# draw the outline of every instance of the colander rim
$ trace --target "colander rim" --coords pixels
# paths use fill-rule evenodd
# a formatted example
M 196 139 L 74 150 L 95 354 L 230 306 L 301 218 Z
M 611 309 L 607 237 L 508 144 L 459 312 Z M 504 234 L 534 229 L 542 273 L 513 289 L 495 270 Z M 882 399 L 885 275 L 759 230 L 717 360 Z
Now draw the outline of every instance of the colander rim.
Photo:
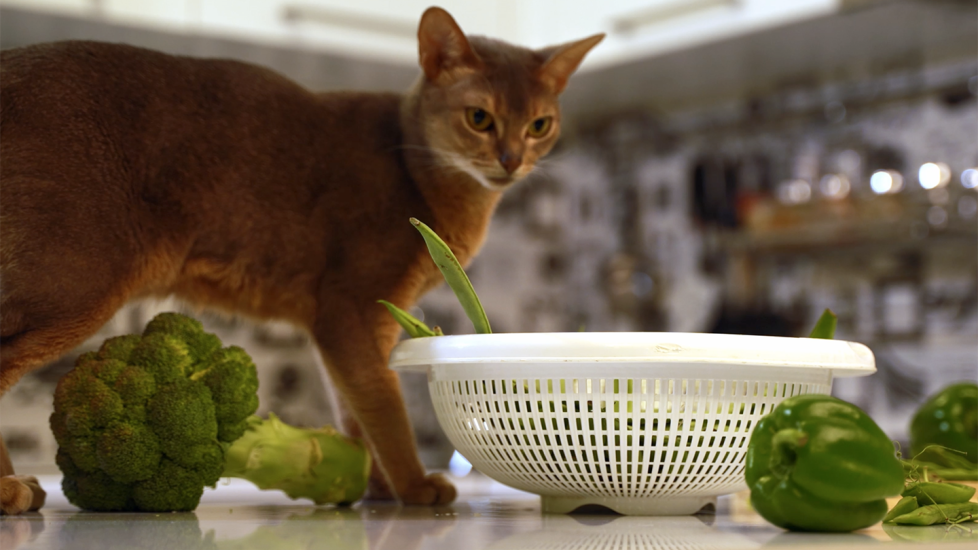
M 872 350 L 860 343 L 840 340 L 721 334 L 644 332 L 553 332 L 549 333 L 515 333 L 475 334 L 408 339 L 401 342 L 392 350 L 389 363 L 390 368 L 401 371 L 424 371 L 435 365 L 458 365 L 460 369 L 468 365 L 517 364 L 620 363 L 724 365 L 799 368 L 831 370 L 834 376 L 862 376 L 876 371 Z

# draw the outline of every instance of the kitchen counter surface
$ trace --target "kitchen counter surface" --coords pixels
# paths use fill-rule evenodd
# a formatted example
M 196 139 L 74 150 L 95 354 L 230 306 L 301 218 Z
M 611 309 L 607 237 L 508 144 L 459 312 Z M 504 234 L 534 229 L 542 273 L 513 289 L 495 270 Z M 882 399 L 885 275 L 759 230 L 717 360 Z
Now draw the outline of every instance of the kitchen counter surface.
M 246 481 L 232 480 L 206 492 L 199 508 L 194 513 L 143 514 L 84 513 L 71 506 L 60 492 L 60 477 L 46 476 L 40 480 L 49 493 L 48 504 L 40 513 L 0 518 L 0 550 L 84 549 L 115 550 L 209 549 L 213 550 L 288 549 L 372 550 L 591 549 L 746 549 L 788 547 L 841 550 L 880 545 L 931 548 L 940 543 L 940 549 L 976 548 L 978 525 L 940 526 L 915 528 L 880 526 L 849 534 L 791 534 L 771 526 L 749 509 L 746 492 L 719 499 L 716 514 L 681 517 L 632 517 L 594 514 L 542 515 L 539 497 L 502 486 L 477 474 L 455 479 L 461 493 L 457 502 L 444 508 L 402 507 L 389 503 L 360 503 L 350 508 L 317 507 L 303 501 L 292 501 L 280 493 L 259 491 Z

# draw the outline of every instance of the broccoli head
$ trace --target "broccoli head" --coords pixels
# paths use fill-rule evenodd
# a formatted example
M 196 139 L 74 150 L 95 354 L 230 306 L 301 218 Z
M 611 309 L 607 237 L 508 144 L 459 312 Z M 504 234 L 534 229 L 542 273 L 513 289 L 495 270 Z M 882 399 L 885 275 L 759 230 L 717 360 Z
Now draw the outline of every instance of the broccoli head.
M 130 335 L 107 339 L 98 351 L 80 355 L 73 369 L 58 382 L 50 424 L 59 446 L 57 462 L 63 473 L 63 491 L 70 502 L 84 509 L 99 511 L 187 511 L 197 507 L 205 486 L 215 486 L 224 468 L 226 447 L 245 433 L 249 418 L 258 408 L 256 368 L 248 355 L 238 347 L 223 348 L 217 336 L 204 332 L 201 322 L 177 313 L 163 313 L 153 319 L 141 335 Z

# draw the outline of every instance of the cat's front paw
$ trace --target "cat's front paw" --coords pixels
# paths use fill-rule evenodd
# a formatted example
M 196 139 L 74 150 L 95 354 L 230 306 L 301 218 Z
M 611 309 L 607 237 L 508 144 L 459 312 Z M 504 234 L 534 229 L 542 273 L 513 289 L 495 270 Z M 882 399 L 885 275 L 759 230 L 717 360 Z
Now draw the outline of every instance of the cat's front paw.
M 14 515 L 29 511 L 35 511 L 42 507 L 46 498 L 46 492 L 42 489 L 34 476 L 11 475 L 0 477 L 0 512 L 4 515 Z
M 429 474 L 418 482 L 411 485 L 400 495 L 400 499 L 404 504 L 413 505 L 444 505 L 453 502 L 457 496 L 457 492 L 453 484 L 449 481 L 441 474 Z

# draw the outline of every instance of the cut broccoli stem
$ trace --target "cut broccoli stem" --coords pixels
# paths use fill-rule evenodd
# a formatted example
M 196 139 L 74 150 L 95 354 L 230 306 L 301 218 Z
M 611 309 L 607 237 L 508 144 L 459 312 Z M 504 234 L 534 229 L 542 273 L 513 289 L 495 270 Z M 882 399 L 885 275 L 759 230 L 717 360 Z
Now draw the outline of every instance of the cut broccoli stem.
M 349 438 L 328 427 L 318 429 L 298 428 L 284 423 L 271 412 L 267 421 L 256 416 L 250 417 L 245 434 L 226 448 L 224 476 L 247 479 L 263 490 L 281 490 L 293 499 L 308 498 L 319 504 L 349 504 L 359 499 L 365 492 L 371 468 L 370 454 L 361 440 Z

